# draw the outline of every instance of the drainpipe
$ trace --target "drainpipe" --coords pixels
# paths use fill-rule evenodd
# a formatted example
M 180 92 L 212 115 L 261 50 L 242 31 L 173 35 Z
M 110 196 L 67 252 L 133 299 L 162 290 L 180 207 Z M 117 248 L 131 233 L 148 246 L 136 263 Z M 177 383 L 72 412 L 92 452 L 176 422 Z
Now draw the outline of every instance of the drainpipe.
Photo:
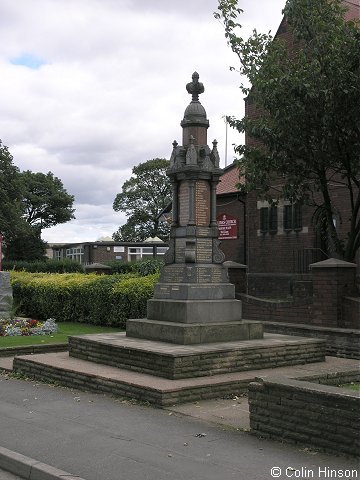
M 244 248 L 243 255 L 243 261 L 244 265 L 248 265 L 247 260 L 248 260 L 247 255 L 247 225 L 246 218 L 247 214 L 246 205 L 246 201 L 242 200 L 238 194 L 237 199 L 243 206 L 244 207 L 243 211 L 244 211 L 243 217 L 244 235 L 243 250 Z

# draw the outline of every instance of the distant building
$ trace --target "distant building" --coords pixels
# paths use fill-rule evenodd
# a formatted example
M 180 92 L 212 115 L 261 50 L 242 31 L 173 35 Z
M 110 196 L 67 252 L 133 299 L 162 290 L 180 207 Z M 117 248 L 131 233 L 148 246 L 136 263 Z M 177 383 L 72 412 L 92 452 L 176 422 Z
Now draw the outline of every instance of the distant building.
M 162 257 L 168 249 L 168 245 L 157 238 L 153 239 L 148 239 L 143 242 L 116 242 L 107 237 L 94 242 L 64 243 L 48 243 L 47 256 L 56 260 L 69 259 L 85 265 L 93 263 L 102 263 L 108 261 L 131 262 L 156 257 Z

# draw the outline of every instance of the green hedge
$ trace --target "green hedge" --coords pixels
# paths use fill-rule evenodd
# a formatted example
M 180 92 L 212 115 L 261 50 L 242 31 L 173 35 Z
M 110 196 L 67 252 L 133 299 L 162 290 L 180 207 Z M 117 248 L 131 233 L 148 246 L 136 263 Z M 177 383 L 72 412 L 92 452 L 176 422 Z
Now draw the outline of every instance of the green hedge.
M 150 259 L 133 262 L 120 262 L 115 260 L 113 261 L 105 261 L 104 264 L 110 266 L 113 274 L 118 273 L 120 274 L 125 273 L 137 273 L 143 276 L 159 273 L 161 268 L 164 264 L 163 260 L 156 258 L 148 258 Z
M 98 325 L 108 325 L 124 327 L 128 318 L 141 318 L 146 317 L 146 301 L 153 296 L 154 287 L 159 278 L 158 274 L 143 277 L 133 274 L 116 275 L 74 274 L 53 274 L 18 272 L 12 271 L 11 276 L 11 281 L 13 288 L 14 301 L 19 307 L 23 315 L 41 320 L 54 317 L 58 322 L 68 321 L 83 322 Z
M 80 263 L 68 259 L 58 260 L 53 260 L 50 259 L 42 261 L 10 261 L 3 260 L 2 265 L 3 270 L 8 271 L 23 271 L 35 273 L 77 273 L 75 272 L 84 273 L 84 268 Z M 154 274 L 159 272 L 164 263 L 163 261 L 157 258 L 149 258 L 149 259 L 136 262 L 121 262 L 116 260 L 103 262 L 107 265 L 111 267 L 113 274 L 137 273 L 142 276 Z
M 3 260 L 2 265 L 2 269 L 8 271 L 13 271 L 11 270 L 19 271 L 53 273 L 73 273 L 78 272 L 83 273 L 84 271 L 83 266 L 79 263 L 68 259 L 60 260 L 50 260 L 38 261 L 17 261 Z

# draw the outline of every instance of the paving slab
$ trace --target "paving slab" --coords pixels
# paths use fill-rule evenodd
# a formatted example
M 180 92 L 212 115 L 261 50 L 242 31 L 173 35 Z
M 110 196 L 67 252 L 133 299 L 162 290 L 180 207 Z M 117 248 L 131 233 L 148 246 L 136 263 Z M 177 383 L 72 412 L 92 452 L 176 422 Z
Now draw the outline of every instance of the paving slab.
M 173 412 L 205 421 L 211 423 L 217 424 L 222 426 L 240 431 L 250 431 L 249 408 L 247 396 L 239 396 L 235 395 L 230 398 L 217 399 L 213 400 L 206 400 L 182 404 L 167 407 L 167 409 Z
M 12 371 L 13 367 L 13 363 L 14 355 L 12 355 L 8 357 L 0 357 L 0 370 L 7 371 Z

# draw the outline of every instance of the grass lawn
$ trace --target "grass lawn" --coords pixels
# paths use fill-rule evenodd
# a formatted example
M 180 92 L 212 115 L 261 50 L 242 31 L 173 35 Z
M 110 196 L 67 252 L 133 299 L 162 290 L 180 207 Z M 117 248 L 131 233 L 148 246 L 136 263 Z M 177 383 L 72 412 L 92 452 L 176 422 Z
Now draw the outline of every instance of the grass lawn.
M 348 384 L 344 384 L 340 386 L 343 388 L 348 388 L 352 390 L 360 392 L 360 383 L 350 383 Z
M 0 337 L 0 349 L 3 347 L 15 347 L 19 346 L 43 344 L 60 343 L 67 343 L 67 337 L 70 335 L 76 335 L 96 333 L 105 333 L 118 332 L 123 331 L 119 328 L 114 328 L 77 323 L 67 322 L 58 323 L 58 331 L 56 334 L 36 336 L 12 336 Z

